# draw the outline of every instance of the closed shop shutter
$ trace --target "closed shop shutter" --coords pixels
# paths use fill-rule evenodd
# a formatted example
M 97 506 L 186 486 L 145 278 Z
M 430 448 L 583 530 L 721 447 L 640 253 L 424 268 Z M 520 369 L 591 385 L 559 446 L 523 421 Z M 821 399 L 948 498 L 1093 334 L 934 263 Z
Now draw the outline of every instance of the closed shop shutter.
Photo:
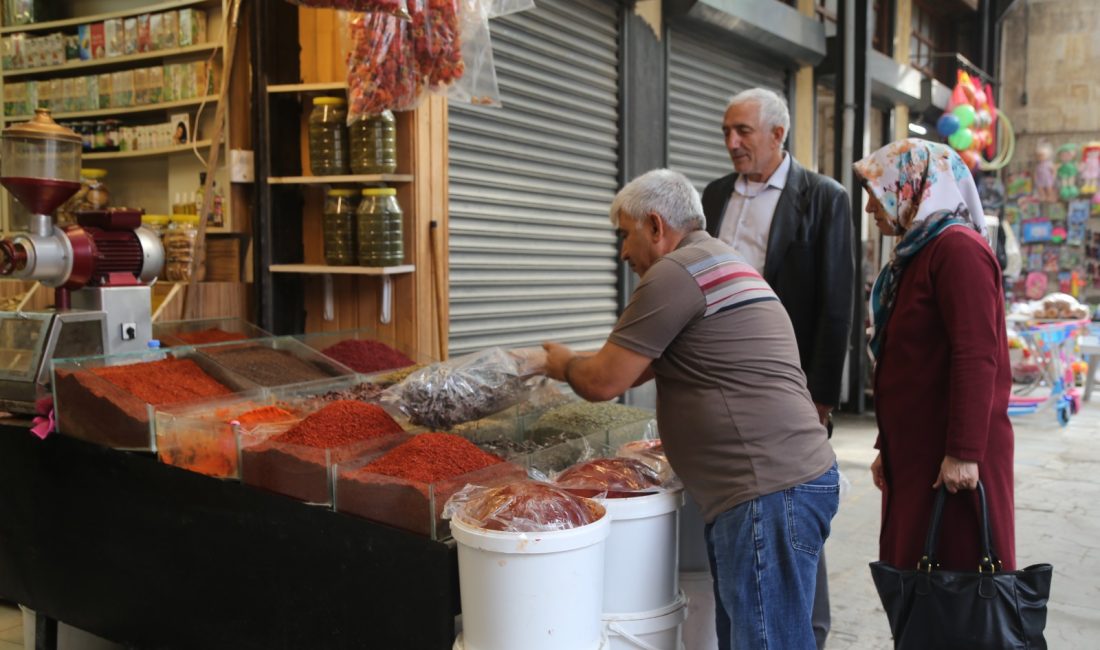
M 723 47 L 683 26 L 674 26 L 669 33 L 669 167 L 685 174 L 700 191 L 710 182 L 733 171 L 732 165 L 722 137 L 721 123 L 729 98 L 741 90 L 753 87 L 769 88 L 786 97 L 787 72 L 782 68 L 772 67 L 738 55 L 738 51 L 751 46 L 729 44 Z
M 535 9 L 491 21 L 493 51 L 504 107 L 494 108 L 452 104 L 449 111 L 450 237 L 450 355 L 454 356 L 493 345 L 514 346 L 536 345 L 548 339 L 593 349 L 604 341 L 617 316 L 617 249 L 607 210 L 618 186 L 618 23 L 615 5 L 573 0 L 539 0 Z

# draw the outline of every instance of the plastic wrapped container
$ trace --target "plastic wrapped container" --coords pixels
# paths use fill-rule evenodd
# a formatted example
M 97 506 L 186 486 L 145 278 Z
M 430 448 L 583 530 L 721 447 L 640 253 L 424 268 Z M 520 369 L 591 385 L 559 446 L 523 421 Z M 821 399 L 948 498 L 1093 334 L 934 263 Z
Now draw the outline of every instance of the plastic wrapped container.
M 404 262 L 403 234 L 403 215 L 396 197 L 396 190 L 392 188 L 368 188 L 362 190 L 362 197 L 357 212 L 357 221 L 358 261 L 361 266 L 390 266 L 399 265 Z
M 242 319 L 236 318 L 215 318 L 158 322 L 153 324 L 153 338 L 161 341 L 161 347 L 188 346 L 272 337 L 270 333 Z
M 309 147 L 310 166 L 312 174 L 318 176 L 349 174 L 348 148 L 345 99 L 336 97 L 315 97 L 313 101 L 313 108 L 308 119 Z
M 278 337 L 254 340 L 238 343 L 232 342 L 202 346 L 198 351 L 220 366 L 261 386 L 270 387 L 309 382 L 355 374 L 352 370 L 319 353 L 291 337 Z
M 356 192 L 349 189 L 328 189 L 323 214 L 323 232 L 324 254 L 326 263 L 330 265 L 355 265 L 357 261 L 357 247 L 355 234 L 356 216 L 356 206 L 353 202 Z
M 154 412 L 156 408 L 221 398 L 233 393 L 258 389 L 257 384 L 216 364 L 193 348 L 174 348 L 171 353 L 154 351 L 117 355 L 106 355 L 56 360 L 52 362 L 52 385 L 58 430 L 64 434 L 118 449 L 145 451 L 156 451 Z M 109 375 L 114 367 L 135 366 L 130 372 L 132 381 L 124 384 Z
M 394 173 L 397 168 L 396 121 L 392 112 L 387 110 L 380 114 L 363 118 L 354 122 L 349 128 L 351 169 L 354 174 L 381 174 Z
M 194 258 L 196 241 L 198 233 L 199 216 L 190 214 L 175 214 L 170 219 L 169 226 L 162 239 L 165 250 L 165 279 L 171 281 L 189 281 L 191 276 L 191 266 Z

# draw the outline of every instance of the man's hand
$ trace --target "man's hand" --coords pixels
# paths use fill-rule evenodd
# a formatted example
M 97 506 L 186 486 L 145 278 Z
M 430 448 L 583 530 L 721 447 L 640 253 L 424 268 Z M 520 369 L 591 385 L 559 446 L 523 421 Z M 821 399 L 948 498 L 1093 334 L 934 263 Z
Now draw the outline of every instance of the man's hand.
M 822 425 L 825 425 L 833 407 L 832 406 L 818 403 L 815 402 L 815 406 L 817 410 L 819 416 L 819 420 Z
M 956 494 L 960 489 L 971 490 L 976 489 L 979 476 L 978 463 L 970 461 L 964 461 L 949 455 L 945 455 L 936 482 L 932 485 L 933 489 L 938 489 L 941 484 L 945 485 L 949 493 Z
M 885 487 L 885 478 L 881 454 L 879 452 L 870 467 L 874 484 L 881 492 Z
M 543 347 L 547 354 L 546 369 L 546 375 L 551 378 L 560 381 L 566 381 L 565 374 L 566 367 L 570 360 L 574 358 L 575 354 L 569 347 L 558 343 L 550 342 L 544 342 Z

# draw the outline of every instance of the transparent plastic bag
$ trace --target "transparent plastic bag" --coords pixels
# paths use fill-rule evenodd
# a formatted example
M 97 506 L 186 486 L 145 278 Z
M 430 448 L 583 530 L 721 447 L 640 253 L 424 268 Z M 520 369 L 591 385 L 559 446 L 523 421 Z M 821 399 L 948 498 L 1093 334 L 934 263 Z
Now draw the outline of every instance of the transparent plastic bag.
M 415 424 L 437 429 L 447 429 L 461 423 L 475 420 L 500 411 L 521 401 L 532 390 L 530 364 L 501 348 L 496 347 L 421 368 L 381 394 L 382 403 L 394 405 Z
M 290 0 L 291 4 L 320 9 L 332 9 L 359 12 L 379 12 L 388 13 L 400 17 L 407 18 L 406 0 Z
M 579 497 L 551 484 L 533 481 L 518 481 L 499 486 L 489 487 L 469 485 L 453 495 L 444 506 L 443 515 L 445 519 L 458 519 L 467 524 L 489 530 L 509 532 L 542 532 L 574 529 L 597 521 L 605 514 L 602 506 L 583 497 Z
M 555 479 L 554 484 L 581 496 L 616 498 L 634 496 L 656 492 L 661 489 L 662 483 L 660 476 L 646 464 L 634 458 L 612 457 L 587 460 L 574 465 L 559 474 Z
M 439 93 L 463 76 L 465 68 L 462 58 L 459 12 L 459 0 L 409 0 L 408 8 L 411 16 L 411 34 L 418 71 L 426 88 Z
M 675 475 L 668 461 L 663 449 L 663 444 L 659 438 L 652 438 L 648 436 L 640 440 L 631 441 L 620 446 L 616 455 L 637 460 L 646 465 L 659 476 L 662 484 L 667 484 L 675 479 Z
M 535 8 L 535 0 L 486 0 L 488 17 L 492 19 Z
M 347 121 L 349 125 L 361 119 L 379 114 L 386 110 L 399 111 L 414 108 L 420 100 L 422 90 L 421 79 L 416 62 L 410 30 L 411 22 L 383 12 L 352 14 L 349 23 L 351 42 L 348 58 L 348 110 Z
M 501 103 L 490 38 L 488 0 L 457 0 L 459 7 L 458 17 L 460 27 L 461 51 L 464 72 L 447 91 L 447 96 L 451 101 L 499 107 Z

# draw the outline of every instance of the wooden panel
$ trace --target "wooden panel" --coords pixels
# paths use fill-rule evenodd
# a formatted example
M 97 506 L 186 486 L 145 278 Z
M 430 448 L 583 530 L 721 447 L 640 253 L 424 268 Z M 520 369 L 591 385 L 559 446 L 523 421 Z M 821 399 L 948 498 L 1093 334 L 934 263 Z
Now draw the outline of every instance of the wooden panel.
M 195 284 L 197 312 L 191 317 L 198 319 L 227 317 L 247 319 L 245 310 L 249 285 L 238 282 L 202 282 Z M 156 318 L 157 322 L 184 319 L 182 311 L 187 288 L 184 283 L 169 303 L 165 305 Z M 175 283 L 159 282 L 153 287 L 153 310 L 156 311 Z

